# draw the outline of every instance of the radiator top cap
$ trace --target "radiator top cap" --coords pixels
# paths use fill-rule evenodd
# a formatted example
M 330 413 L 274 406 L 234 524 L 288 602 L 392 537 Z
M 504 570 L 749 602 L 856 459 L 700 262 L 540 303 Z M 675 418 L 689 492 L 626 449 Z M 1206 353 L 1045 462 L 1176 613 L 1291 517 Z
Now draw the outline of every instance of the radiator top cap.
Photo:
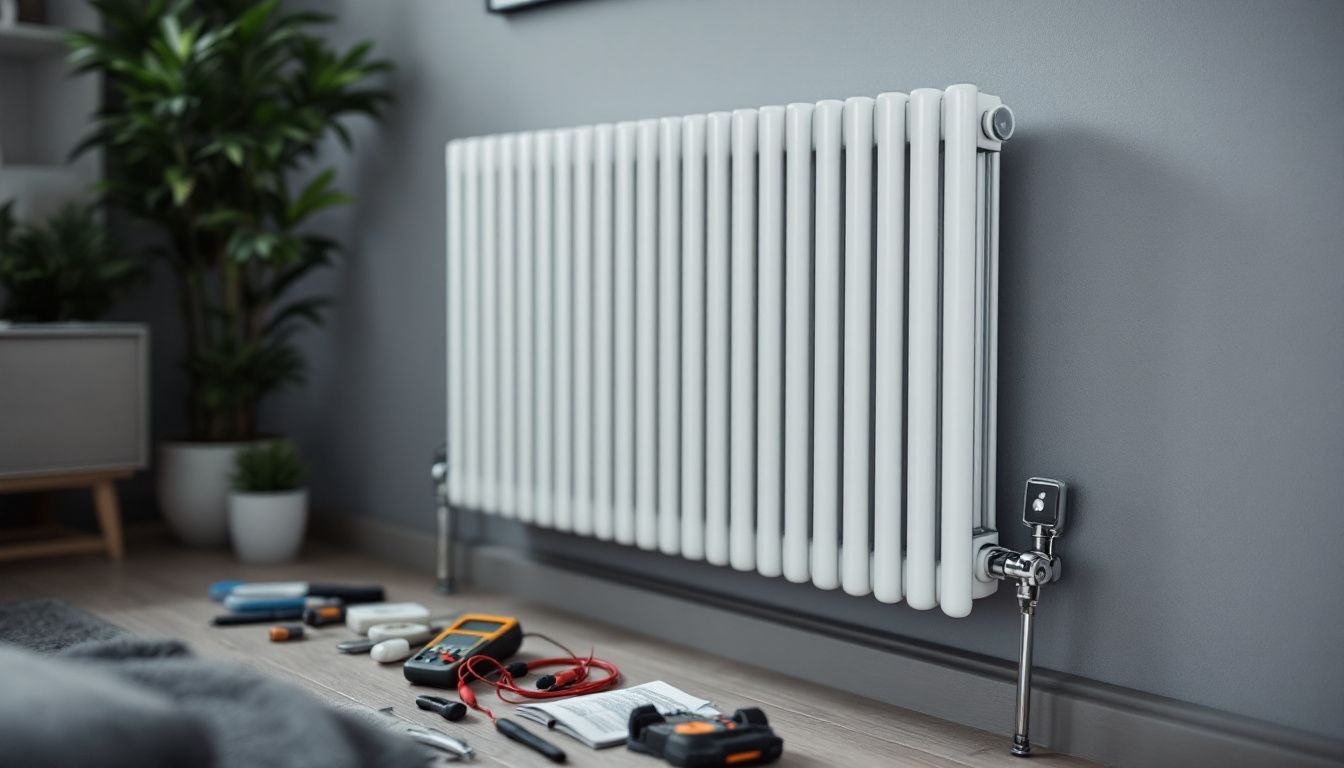
M 1013 135 L 1015 124 L 1015 119 L 1012 110 L 1006 105 L 1001 104 L 985 112 L 983 120 L 983 129 L 987 137 L 994 140 L 1005 141 Z

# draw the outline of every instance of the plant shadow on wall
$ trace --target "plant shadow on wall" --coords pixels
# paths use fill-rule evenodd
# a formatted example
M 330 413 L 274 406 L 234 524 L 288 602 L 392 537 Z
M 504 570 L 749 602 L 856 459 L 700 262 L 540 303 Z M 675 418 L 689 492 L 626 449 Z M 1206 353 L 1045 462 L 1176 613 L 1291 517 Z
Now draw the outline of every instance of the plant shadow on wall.
M 233 453 L 239 445 L 259 439 L 259 403 L 277 390 L 304 382 L 305 362 L 291 337 L 306 324 L 320 325 L 330 301 L 325 297 L 293 296 L 295 286 L 314 271 L 332 264 L 340 244 L 306 229 L 313 216 L 352 201 L 334 186 L 335 167 L 313 168 L 318 149 L 331 134 L 350 148 L 349 117 L 379 118 L 391 95 L 375 81 L 392 66 L 371 56 L 371 42 L 335 51 L 315 32 L 332 19 L 321 13 L 283 11 L 278 0 L 96 0 L 102 32 L 72 34 L 70 62 L 77 72 L 99 72 L 107 84 L 107 105 L 95 116 L 92 129 L 75 153 L 101 148 L 106 159 L 105 199 L 158 235 L 148 254 L 169 264 L 177 279 L 187 390 L 188 446 L 200 449 L 187 463 L 208 467 L 209 482 L 192 482 L 194 498 L 165 499 L 164 486 L 181 466 L 166 444 L 159 466 L 160 499 L 172 524 L 174 505 L 205 505 L 215 520 L 193 534 L 173 525 L 191 543 L 222 544 L 224 508 Z

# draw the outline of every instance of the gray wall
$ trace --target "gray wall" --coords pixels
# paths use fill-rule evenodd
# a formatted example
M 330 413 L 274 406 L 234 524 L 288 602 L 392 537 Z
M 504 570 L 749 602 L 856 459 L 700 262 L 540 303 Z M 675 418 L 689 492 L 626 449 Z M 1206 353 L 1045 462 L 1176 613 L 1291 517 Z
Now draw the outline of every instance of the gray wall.
M 1013 105 L 1020 128 L 1004 153 L 999 503 L 1016 510 L 1022 480 L 1034 472 L 1063 476 L 1076 488 L 1076 517 L 1063 546 L 1068 578 L 1042 606 L 1038 660 L 1043 666 L 1344 738 L 1344 637 L 1339 560 L 1344 537 L 1344 115 L 1344 4 L 1320 2 L 1013 3 L 571 0 L 508 16 L 486 14 L 478 0 L 323 3 L 338 13 L 337 39 L 371 38 L 398 63 L 396 108 L 382 127 L 362 126 L 357 154 L 343 165 L 342 180 L 361 200 L 328 226 L 352 245 L 348 263 L 329 281 L 341 304 L 327 333 L 308 337 L 315 365 L 312 385 L 275 409 L 315 458 L 319 506 L 428 531 L 427 456 L 442 437 L 444 389 L 443 143 L 452 137 L 974 82 Z M 963 622 L 739 574 L 691 569 L 686 578 L 711 578 L 764 598 L 801 602 L 900 634 L 1009 658 L 1015 654 L 1014 605 L 1000 593 Z M 513 531 L 497 534 L 661 570 L 675 561 Z

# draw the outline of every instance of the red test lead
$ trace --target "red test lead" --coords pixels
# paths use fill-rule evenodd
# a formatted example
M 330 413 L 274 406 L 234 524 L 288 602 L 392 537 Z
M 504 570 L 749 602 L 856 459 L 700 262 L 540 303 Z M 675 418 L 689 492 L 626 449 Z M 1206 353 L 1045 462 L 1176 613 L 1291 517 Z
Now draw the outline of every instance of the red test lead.
M 480 681 L 495 688 L 498 698 L 509 703 L 522 703 L 504 695 L 508 693 L 523 699 L 551 699 L 589 694 L 607 690 L 613 687 L 619 679 L 619 669 L 612 663 L 592 657 L 578 657 L 558 642 L 542 635 L 531 635 L 550 642 L 569 655 L 526 662 L 525 666 L 520 662 L 508 665 L 488 656 L 473 656 L 458 666 L 458 693 L 464 704 L 487 715 L 492 721 L 496 719 L 491 711 L 479 704 L 470 686 L 473 682 Z M 566 667 L 563 671 L 543 676 L 537 683 L 539 690 L 521 688 L 515 680 L 530 672 L 551 667 Z M 590 680 L 589 675 L 592 668 L 607 673 L 599 678 Z

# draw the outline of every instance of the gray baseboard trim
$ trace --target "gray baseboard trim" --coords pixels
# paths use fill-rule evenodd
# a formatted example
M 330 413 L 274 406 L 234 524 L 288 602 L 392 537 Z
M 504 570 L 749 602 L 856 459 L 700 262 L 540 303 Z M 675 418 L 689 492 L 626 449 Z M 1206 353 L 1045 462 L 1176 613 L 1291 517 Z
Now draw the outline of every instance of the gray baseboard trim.
M 824 636 L 816 619 L 768 605 L 745 603 L 687 588 L 669 580 L 553 557 L 537 557 L 512 548 L 484 545 L 467 548 L 459 559 L 465 580 L 540 603 L 563 605 L 568 612 L 667 638 L 671 642 L 702 645 L 725 657 L 843 689 L 880 701 L 1004 735 L 1006 751 L 1013 713 L 1015 666 L 1002 660 L 853 627 L 828 625 Z M 1344 766 L 1344 743 L 1288 727 L 1040 668 L 1034 676 L 1033 742 L 1054 750 L 1118 766 L 1205 765 L 1232 766 Z M 377 557 L 432 573 L 436 548 L 433 535 L 350 516 L 328 515 L 322 527 L 327 538 Z M 847 663 L 826 670 L 825 678 L 797 662 L 799 647 Z
M 316 538 L 350 548 L 378 559 L 399 564 L 405 567 L 430 574 L 434 573 L 436 562 L 436 540 L 434 534 L 328 510 L 314 510 L 315 522 L 311 527 Z

